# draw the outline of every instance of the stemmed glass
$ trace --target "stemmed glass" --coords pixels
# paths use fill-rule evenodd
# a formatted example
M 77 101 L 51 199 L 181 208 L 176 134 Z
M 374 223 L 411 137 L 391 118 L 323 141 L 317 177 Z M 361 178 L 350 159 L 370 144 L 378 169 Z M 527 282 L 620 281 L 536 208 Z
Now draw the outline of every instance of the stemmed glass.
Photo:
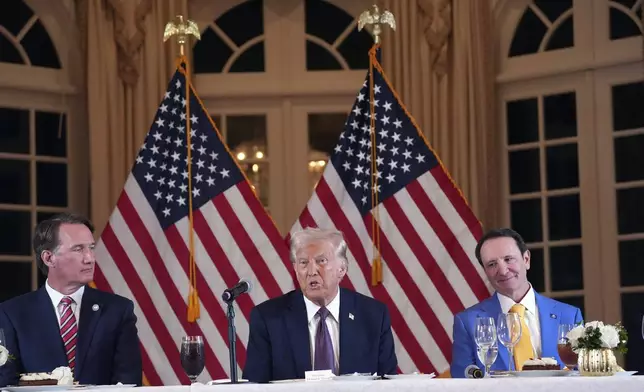
M 475 329 L 475 341 L 477 345 L 477 353 L 481 362 L 485 367 L 485 377 L 489 377 L 490 367 L 496 359 L 498 348 L 495 343 L 497 339 L 497 333 L 494 319 L 491 317 L 477 317 Z
M 497 325 L 497 334 L 499 342 L 505 346 L 508 350 L 510 355 L 509 366 L 509 371 L 511 371 L 514 364 L 514 347 L 519 341 L 522 335 L 520 316 L 516 313 L 503 313 L 498 316 Z
M 496 343 L 486 348 L 480 347 L 477 348 L 477 354 L 481 363 L 483 363 L 485 367 L 485 371 L 484 378 L 491 378 L 490 369 L 491 365 L 495 362 L 498 354 L 498 346 Z
M 190 379 L 191 383 L 195 383 L 197 378 L 203 370 L 205 365 L 204 344 L 202 336 L 183 336 L 181 344 L 181 363 L 184 370 Z
M 563 362 L 569 370 L 575 370 L 577 365 L 578 355 L 574 352 L 567 336 L 570 331 L 575 328 L 575 324 L 560 324 L 558 328 L 558 332 L 557 347 L 559 356 Z

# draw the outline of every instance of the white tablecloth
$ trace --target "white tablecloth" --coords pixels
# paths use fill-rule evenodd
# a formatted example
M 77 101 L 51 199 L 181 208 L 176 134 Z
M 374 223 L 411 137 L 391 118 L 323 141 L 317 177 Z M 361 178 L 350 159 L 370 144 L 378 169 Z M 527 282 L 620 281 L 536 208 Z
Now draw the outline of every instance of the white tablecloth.
M 129 388 L 101 388 L 100 392 L 258 392 L 262 391 L 285 392 L 326 392 L 330 391 L 347 392 L 429 392 L 581 392 L 644 392 L 644 376 L 617 376 L 613 377 L 565 377 L 531 378 L 473 379 L 380 380 L 370 381 L 333 381 L 268 384 L 253 384 L 219 385 L 208 386 L 204 385 L 155 387 Z

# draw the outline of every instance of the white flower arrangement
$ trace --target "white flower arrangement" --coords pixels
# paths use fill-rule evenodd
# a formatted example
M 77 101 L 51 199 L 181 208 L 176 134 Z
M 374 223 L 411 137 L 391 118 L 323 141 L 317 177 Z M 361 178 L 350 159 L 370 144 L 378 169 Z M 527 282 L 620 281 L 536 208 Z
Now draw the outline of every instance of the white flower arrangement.
M 0 345 L 0 366 L 2 366 L 8 361 L 10 356 L 9 353 L 8 349 L 2 345 Z
M 609 325 L 599 321 L 592 321 L 583 325 L 579 325 L 568 332 L 567 337 L 575 353 L 580 349 L 594 350 L 603 349 L 616 349 L 622 353 L 626 353 L 627 333 L 620 323 L 613 325 Z

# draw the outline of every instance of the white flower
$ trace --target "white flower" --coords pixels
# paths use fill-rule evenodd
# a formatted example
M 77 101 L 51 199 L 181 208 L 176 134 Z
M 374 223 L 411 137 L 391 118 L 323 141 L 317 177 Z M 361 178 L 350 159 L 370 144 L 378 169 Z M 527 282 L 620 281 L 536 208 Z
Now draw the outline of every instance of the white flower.
M 602 344 L 602 347 L 607 348 L 616 348 L 620 341 L 619 338 L 619 334 L 617 330 L 614 326 L 609 325 L 600 327 L 601 337 L 600 339 Z
M 572 347 L 575 348 L 577 345 L 578 340 L 585 335 L 585 327 L 581 325 L 579 325 L 568 332 L 567 337 Z
M 9 357 L 9 352 L 4 346 L 0 345 L 0 366 L 3 366 L 7 361 Z
M 585 327 L 588 328 L 588 327 L 599 328 L 604 326 L 604 323 L 600 321 L 592 321 L 587 323 L 586 323 Z
M 51 372 L 51 376 L 58 380 L 58 385 L 73 385 L 74 380 L 73 379 L 73 375 L 69 367 L 58 367 Z

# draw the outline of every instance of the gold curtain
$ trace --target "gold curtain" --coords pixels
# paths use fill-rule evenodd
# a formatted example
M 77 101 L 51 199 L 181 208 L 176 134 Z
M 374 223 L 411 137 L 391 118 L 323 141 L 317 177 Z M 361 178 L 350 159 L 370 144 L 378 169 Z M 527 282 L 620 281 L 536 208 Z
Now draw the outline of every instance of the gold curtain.
M 496 109 L 495 93 L 494 38 L 490 0 L 380 0 L 379 5 L 393 13 L 397 22 L 397 31 L 392 31 L 387 28 L 383 37 L 383 65 L 396 89 L 450 173 L 456 184 L 460 188 L 474 212 L 486 228 L 500 224 L 500 198 L 498 135 L 495 123 Z
M 162 40 L 165 24 L 178 14 L 187 15 L 187 0 L 79 0 L 76 5 L 81 32 L 85 38 L 83 45 L 86 57 L 87 96 L 90 143 L 90 214 L 99 232 L 103 229 L 116 203 L 140 147 L 149 128 L 175 66 L 177 48 L 170 42 L 164 44 Z

